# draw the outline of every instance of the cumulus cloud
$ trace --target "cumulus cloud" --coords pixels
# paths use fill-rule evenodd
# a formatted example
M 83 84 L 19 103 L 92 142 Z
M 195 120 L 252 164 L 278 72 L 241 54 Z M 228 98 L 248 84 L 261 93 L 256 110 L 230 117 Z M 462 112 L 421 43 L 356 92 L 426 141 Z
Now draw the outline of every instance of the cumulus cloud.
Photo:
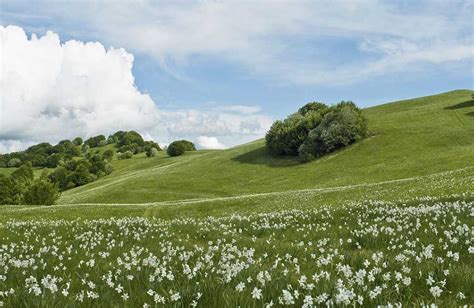
M 1 57 L 0 80 L 0 151 L 18 150 L 33 143 L 45 141 L 56 142 L 62 139 L 78 136 L 87 137 L 99 134 L 109 134 L 119 130 L 137 130 L 148 138 L 166 143 L 177 137 L 185 137 L 193 139 L 201 135 L 220 135 L 227 134 L 228 145 L 233 145 L 242 140 L 242 135 L 248 138 L 261 137 L 271 121 L 269 117 L 254 112 L 250 117 L 235 111 L 231 106 L 228 111 L 216 110 L 201 111 L 197 110 L 183 111 L 173 111 L 159 110 L 149 95 L 142 93 L 136 88 L 132 71 L 134 56 L 121 48 L 105 48 L 101 43 L 83 42 L 72 40 L 62 43 L 58 35 L 49 31 L 42 38 L 33 35 L 29 39 L 23 29 L 15 26 L 0 27 Z M 246 114 L 252 110 L 243 110 Z
M 198 146 L 203 149 L 225 149 L 226 147 L 224 144 L 220 143 L 216 137 L 203 136 L 199 136 L 196 140 Z

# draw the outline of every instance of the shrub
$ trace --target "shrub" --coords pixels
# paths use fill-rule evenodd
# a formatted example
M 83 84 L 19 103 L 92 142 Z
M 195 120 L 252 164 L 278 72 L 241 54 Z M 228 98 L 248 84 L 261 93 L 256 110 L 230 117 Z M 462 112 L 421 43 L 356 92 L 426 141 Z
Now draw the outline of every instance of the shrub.
M 110 149 L 109 149 L 105 151 L 104 152 L 102 155 L 103 159 L 104 159 L 110 162 L 112 159 L 114 155 L 114 151 Z
M 167 154 L 170 156 L 177 156 L 181 155 L 186 151 L 192 151 L 196 150 L 195 146 L 192 142 L 185 140 L 176 140 L 178 141 L 174 141 L 168 146 L 167 150 Z
M 133 154 L 131 151 L 126 151 L 122 153 L 120 153 L 117 155 L 118 159 L 128 159 L 132 158 Z
M 124 134 L 122 133 L 118 134 L 118 141 L 117 145 L 120 147 L 126 145 L 130 145 L 135 144 L 139 146 L 144 146 L 145 144 L 144 140 L 140 134 L 134 131 L 129 131 Z
M 22 191 L 19 185 L 11 176 L 7 176 L 0 173 L 0 204 L 11 204 L 9 205 L 19 204 L 21 201 L 21 195 Z
M 367 126 L 366 121 L 362 114 L 360 109 L 352 102 L 347 102 L 343 101 L 333 107 L 329 107 L 321 103 L 315 102 L 309 103 L 299 109 L 297 113 L 291 115 L 284 120 L 274 122 L 269 131 L 265 136 L 267 149 L 272 153 L 278 155 L 299 155 L 302 161 L 309 161 L 314 158 L 346 146 L 365 137 L 367 133 Z
M 61 166 L 57 168 L 48 176 L 48 177 L 51 182 L 55 184 L 62 190 L 64 190 L 68 188 L 70 171 L 68 171 L 65 167 Z
M 361 115 L 357 107 L 346 104 L 341 104 L 325 115 L 320 125 L 309 132 L 308 138 L 302 148 L 302 152 L 310 153 L 315 156 L 320 156 L 346 146 L 352 143 L 362 139 L 367 135 L 367 127 L 365 119 Z
M 85 143 L 83 144 L 90 146 L 88 147 L 93 148 L 99 146 L 99 143 L 103 140 L 105 141 L 106 139 L 104 135 L 97 135 L 99 136 L 92 137 L 83 142 Z
M 154 147 L 146 146 L 145 148 L 146 156 L 149 157 L 153 157 L 157 155 L 158 154 L 158 150 Z
M 53 205 L 60 195 L 58 187 L 43 177 L 32 182 L 27 188 L 24 194 L 23 199 L 23 203 L 33 205 Z
M 22 165 L 10 175 L 16 181 L 27 183 L 33 180 L 34 177 L 33 170 L 30 162 Z
M 79 146 L 81 146 L 83 143 L 83 139 L 81 137 L 77 137 L 74 139 L 73 140 L 74 145 Z
M 8 161 L 8 167 L 19 167 L 21 164 L 22 163 L 20 159 L 18 158 L 13 158 Z

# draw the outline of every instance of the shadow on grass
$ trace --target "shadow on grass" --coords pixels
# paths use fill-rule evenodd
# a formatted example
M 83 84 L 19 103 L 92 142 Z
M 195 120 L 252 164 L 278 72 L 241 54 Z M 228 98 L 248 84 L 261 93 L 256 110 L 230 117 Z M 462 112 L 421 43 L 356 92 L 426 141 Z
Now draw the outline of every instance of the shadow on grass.
M 451 110 L 461 109 L 463 108 L 474 107 L 474 100 L 470 100 L 468 101 L 464 101 L 466 102 L 459 103 L 455 105 L 445 107 L 444 109 Z M 468 115 L 470 114 L 469 112 Z
M 275 156 L 269 153 L 265 147 L 261 147 L 259 148 L 232 158 L 232 160 L 242 163 L 251 164 L 266 165 L 272 167 L 289 167 L 294 166 L 302 164 L 301 163 L 298 157 L 286 156 Z
M 471 116 L 474 117 L 474 111 L 466 113 L 467 116 Z

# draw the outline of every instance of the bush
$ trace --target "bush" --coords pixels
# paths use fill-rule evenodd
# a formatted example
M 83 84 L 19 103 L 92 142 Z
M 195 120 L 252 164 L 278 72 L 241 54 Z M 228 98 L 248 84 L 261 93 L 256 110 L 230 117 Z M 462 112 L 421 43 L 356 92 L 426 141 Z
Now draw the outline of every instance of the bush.
M 114 155 L 114 151 L 110 149 L 109 149 L 105 151 L 104 152 L 102 155 L 103 159 L 109 161 L 109 163 L 112 159 Z
M 24 194 L 23 199 L 23 203 L 33 205 L 53 205 L 60 195 L 58 187 L 43 177 L 32 182 L 27 188 Z
M 22 182 L 23 183 L 27 183 L 33 180 L 34 177 L 33 170 L 30 162 L 22 165 L 10 175 L 16 181 Z
M 20 186 L 11 176 L 7 176 L 0 173 L 0 204 L 8 204 L 12 205 L 21 203 L 22 190 Z
M 132 158 L 133 154 L 131 151 L 126 151 L 122 153 L 118 153 L 117 158 L 120 159 L 128 159 Z
M 13 158 L 8 161 L 8 167 L 19 167 L 21 164 L 22 163 L 20 159 L 18 158 Z
M 72 142 L 75 144 L 73 145 L 80 146 L 83 144 L 83 139 L 80 137 L 76 137 Z
M 310 131 L 307 139 L 301 151 L 305 153 L 310 153 L 315 156 L 320 156 L 322 155 L 344 147 L 364 138 L 367 133 L 367 125 L 365 120 L 361 115 L 357 107 L 345 104 L 341 104 L 332 111 L 325 115 L 320 125 L 314 129 Z
M 291 115 L 282 121 L 276 121 L 271 127 L 265 138 L 267 149 L 272 153 L 278 155 L 299 155 L 302 161 L 309 161 L 317 157 L 346 146 L 365 137 L 367 133 L 367 126 L 366 121 L 362 114 L 360 109 L 352 102 L 347 102 L 343 101 L 333 107 L 329 107 L 321 103 L 315 102 L 309 103 L 299 109 L 297 113 Z
M 153 157 L 157 155 L 158 154 L 158 150 L 154 147 L 146 146 L 145 148 L 146 156 L 149 157 Z
M 184 154 L 184 152 L 188 151 L 192 151 L 196 150 L 195 146 L 192 142 L 185 140 L 176 140 L 178 141 L 174 141 L 168 146 L 167 150 L 167 154 L 170 156 L 178 156 Z
M 61 190 L 65 190 L 68 188 L 69 182 L 69 175 L 70 173 L 65 167 L 61 166 L 57 168 L 48 176 L 48 177 L 50 181 L 58 186 Z

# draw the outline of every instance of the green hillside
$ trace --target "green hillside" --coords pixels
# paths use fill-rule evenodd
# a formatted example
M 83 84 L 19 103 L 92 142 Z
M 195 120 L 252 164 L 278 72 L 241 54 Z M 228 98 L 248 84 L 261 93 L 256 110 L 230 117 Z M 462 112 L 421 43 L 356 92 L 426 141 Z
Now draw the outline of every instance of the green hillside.
M 157 157 L 147 158 L 143 153 L 126 160 L 113 160 L 114 172 L 92 183 L 64 192 L 56 206 L 0 206 L 0 278 L 0 307 L 266 307 L 275 306 L 304 307 L 343 306 L 366 307 L 425 306 L 450 307 L 467 306 L 474 302 L 474 148 L 474 102 L 468 89 L 382 105 L 365 110 L 372 136 L 348 148 L 306 164 L 301 164 L 291 158 L 276 158 L 268 155 L 261 140 L 223 151 L 194 151 L 172 158 L 161 152 Z
M 260 140 L 224 151 L 200 151 L 173 158 L 162 155 L 154 158 L 136 157 L 132 160 L 114 162 L 114 173 L 95 182 L 63 193 L 59 203 L 144 203 L 202 198 L 228 197 L 249 194 L 320 188 L 379 182 L 429 175 L 435 173 L 463 168 L 472 165 L 474 149 L 474 103 L 469 90 L 460 90 L 442 94 L 386 104 L 363 110 L 369 122 L 371 137 L 346 149 L 307 164 L 299 164 L 296 159 L 271 157 L 265 150 L 264 141 Z

